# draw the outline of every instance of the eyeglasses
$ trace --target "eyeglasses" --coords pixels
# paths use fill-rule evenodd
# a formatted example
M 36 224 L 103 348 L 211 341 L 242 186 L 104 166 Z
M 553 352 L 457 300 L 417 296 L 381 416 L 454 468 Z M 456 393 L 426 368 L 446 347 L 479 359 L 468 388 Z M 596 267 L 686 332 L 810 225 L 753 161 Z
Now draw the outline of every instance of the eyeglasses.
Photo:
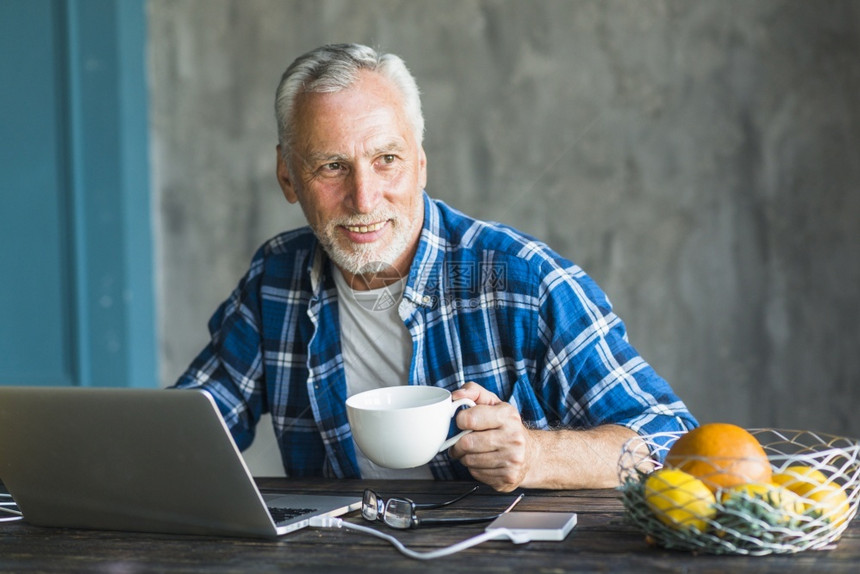
M 373 521 L 381 520 L 390 527 L 398 529 L 405 529 L 416 528 L 420 525 L 466 524 L 490 521 L 509 511 L 523 498 L 521 493 L 511 505 L 502 512 L 490 516 L 472 517 L 445 517 L 419 518 L 415 511 L 419 509 L 435 509 L 444 507 L 459 501 L 476 491 L 480 485 L 476 485 L 468 491 L 450 500 L 440 503 L 415 503 L 411 499 L 402 497 L 383 498 L 370 488 L 364 491 L 361 514 L 366 520 Z

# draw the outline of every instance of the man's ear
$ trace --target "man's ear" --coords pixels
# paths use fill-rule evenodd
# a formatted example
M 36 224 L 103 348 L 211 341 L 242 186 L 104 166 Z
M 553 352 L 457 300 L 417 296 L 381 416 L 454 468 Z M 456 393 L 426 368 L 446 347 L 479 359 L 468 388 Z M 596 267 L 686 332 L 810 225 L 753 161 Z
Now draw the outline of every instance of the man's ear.
M 425 152 L 423 146 L 419 146 L 419 186 L 422 190 L 426 188 L 427 178 L 427 160 Z
M 276 149 L 277 153 L 276 166 L 277 164 L 276 172 L 278 182 L 282 190 L 283 195 L 289 203 L 296 203 L 298 200 L 294 184 L 290 175 L 287 163 L 287 158 L 284 157 L 279 144 Z

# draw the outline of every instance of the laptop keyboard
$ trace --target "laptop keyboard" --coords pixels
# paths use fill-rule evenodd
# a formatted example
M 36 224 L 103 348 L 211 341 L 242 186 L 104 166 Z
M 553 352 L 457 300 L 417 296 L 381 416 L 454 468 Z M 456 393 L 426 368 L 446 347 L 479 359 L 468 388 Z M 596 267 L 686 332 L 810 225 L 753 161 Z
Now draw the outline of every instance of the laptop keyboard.
M 317 509 L 311 508 L 295 508 L 273 507 L 267 507 L 273 519 L 276 524 L 281 524 L 294 518 L 304 515 L 316 513 Z

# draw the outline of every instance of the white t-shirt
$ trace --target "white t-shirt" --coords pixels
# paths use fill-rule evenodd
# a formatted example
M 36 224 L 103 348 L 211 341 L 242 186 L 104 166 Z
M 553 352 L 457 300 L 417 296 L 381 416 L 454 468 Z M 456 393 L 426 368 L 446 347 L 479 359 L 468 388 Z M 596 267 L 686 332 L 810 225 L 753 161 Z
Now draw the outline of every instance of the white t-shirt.
M 339 269 L 335 268 L 334 277 L 337 288 L 342 350 L 347 386 L 347 396 L 377 388 L 408 384 L 409 372 L 412 356 L 412 339 L 398 312 L 405 286 L 405 279 L 383 288 L 365 291 L 354 290 L 348 284 Z M 433 479 L 432 473 L 427 465 L 411 469 L 398 470 L 381 467 L 368 460 L 355 444 L 356 455 L 362 478 L 419 479 Z

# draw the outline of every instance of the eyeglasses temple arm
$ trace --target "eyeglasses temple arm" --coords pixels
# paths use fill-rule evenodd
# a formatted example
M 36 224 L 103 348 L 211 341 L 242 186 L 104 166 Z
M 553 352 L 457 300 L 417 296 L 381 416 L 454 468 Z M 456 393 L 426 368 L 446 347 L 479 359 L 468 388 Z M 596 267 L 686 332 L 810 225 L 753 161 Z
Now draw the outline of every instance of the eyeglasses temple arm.
M 413 517 L 413 522 L 412 527 L 451 524 L 470 524 L 491 521 L 506 513 L 510 512 L 524 497 L 524 493 L 521 493 L 505 510 L 500 513 L 488 516 L 478 517 L 441 517 L 423 518 Z

